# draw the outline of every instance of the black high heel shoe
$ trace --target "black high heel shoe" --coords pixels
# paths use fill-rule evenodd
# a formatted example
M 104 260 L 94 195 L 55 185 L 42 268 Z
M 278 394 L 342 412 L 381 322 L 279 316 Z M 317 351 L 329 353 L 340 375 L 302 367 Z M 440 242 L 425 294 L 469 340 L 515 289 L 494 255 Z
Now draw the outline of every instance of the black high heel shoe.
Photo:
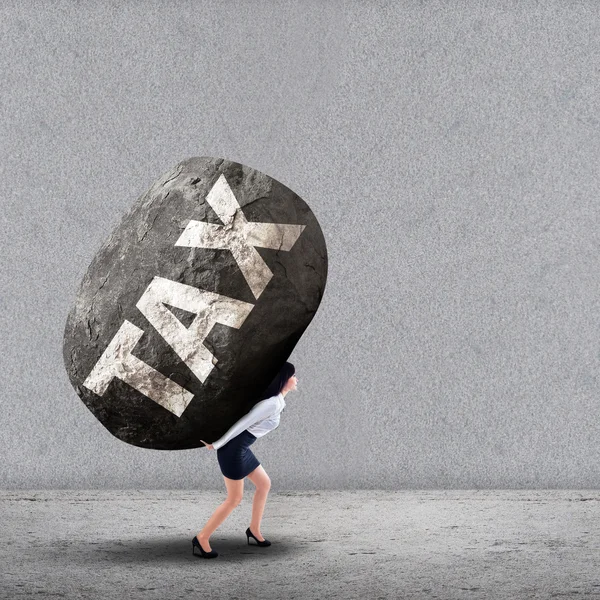
M 255 535 L 251 532 L 250 528 L 247 528 L 246 533 L 247 537 L 248 545 L 250 545 L 250 537 L 254 538 L 255 539 L 257 543 L 256 545 L 265 547 L 271 545 L 271 542 L 265 538 L 263 541 L 258 540 Z
M 216 551 L 212 550 L 208 552 L 204 551 L 198 540 L 196 536 L 195 535 L 192 541 L 193 545 L 193 553 L 195 556 L 195 549 L 197 546 L 200 550 L 202 558 L 214 558 L 218 556 L 218 554 Z

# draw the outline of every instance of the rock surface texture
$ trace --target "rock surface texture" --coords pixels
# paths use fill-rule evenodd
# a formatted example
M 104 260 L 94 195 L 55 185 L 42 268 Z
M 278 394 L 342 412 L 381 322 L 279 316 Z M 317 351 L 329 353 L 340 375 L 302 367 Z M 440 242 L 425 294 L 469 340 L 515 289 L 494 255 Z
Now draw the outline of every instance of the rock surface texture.
M 180 163 L 141 196 L 91 262 L 68 317 L 64 335 L 63 354 L 70 381 L 87 407 L 115 437 L 139 447 L 169 450 L 201 447 L 200 439 L 214 441 L 255 404 L 288 357 L 315 314 L 323 296 L 327 274 L 327 251 L 321 228 L 307 204 L 283 184 L 251 168 L 222 159 L 194 157 Z

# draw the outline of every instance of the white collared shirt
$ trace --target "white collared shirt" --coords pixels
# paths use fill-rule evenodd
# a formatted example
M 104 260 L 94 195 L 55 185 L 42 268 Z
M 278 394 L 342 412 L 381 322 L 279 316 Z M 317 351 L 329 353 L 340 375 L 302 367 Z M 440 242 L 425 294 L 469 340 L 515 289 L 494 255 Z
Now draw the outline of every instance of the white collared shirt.
M 277 395 L 258 402 L 252 409 L 252 410 L 235 423 L 223 436 L 211 444 L 218 449 L 246 429 L 251 433 L 258 438 L 263 436 L 277 427 L 280 422 L 280 413 L 286 406 L 283 394 L 281 393 Z

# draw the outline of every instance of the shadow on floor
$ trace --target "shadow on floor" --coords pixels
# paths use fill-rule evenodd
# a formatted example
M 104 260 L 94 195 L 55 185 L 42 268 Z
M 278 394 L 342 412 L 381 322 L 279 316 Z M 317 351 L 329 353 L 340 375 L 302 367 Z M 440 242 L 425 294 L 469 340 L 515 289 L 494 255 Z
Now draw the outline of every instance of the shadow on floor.
M 254 560 L 290 558 L 295 558 L 306 549 L 307 542 L 292 543 L 288 540 L 281 542 L 273 541 L 270 547 L 261 547 L 254 545 L 248 545 L 245 539 L 214 537 L 210 540 L 211 548 L 220 554 L 216 559 L 205 559 L 200 556 L 197 548 L 192 556 L 192 541 L 179 536 L 159 539 L 119 540 L 90 542 L 86 541 L 74 541 L 61 549 L 61 554 L 64 559 L 68 555 L 69 562 L 79 563 L 88 565 L 92 562 L 116 564 L 146 564 L 154 562 L 163 564 L 167 563 L 180 564 L 185 561 L 198 560 L 205 562 L 232 559 Z M 97 557 L 95 562 L 93 556 Z

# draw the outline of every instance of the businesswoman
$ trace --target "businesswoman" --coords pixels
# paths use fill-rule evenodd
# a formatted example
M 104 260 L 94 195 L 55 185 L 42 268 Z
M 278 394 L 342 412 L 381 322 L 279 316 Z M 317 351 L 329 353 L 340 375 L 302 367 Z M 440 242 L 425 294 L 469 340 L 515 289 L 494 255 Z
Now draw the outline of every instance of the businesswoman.
M 271 542 L 263 537 L 260 532 L 260 526 L 271 481 L 265 470 L 249 448 L 252 443 L 279 425 L 281 413 L 285 407 L 284 395 L 297 389 L 297 380 L 294 366 L 287 361 L 259 401 L 252 410 L 238 421 L 220 438 L 211 444 L 200 440 L 210 449 L 217 449 L 217 457 L 227 490 L 227 498 L 214 512 L 204 527 L 193 539 L 193 554 L 198 547 L 203 558 L 213 558 L 218 556 L 217 552 L 211 549 L 209 539 L 212 534 L 242 501 L 244 482 L 246 476 L 252 481 L 256 488 L 253 500 L 251 524 L 246 531 L 247 540 L 249 545 L 251 536 L 259 546 L 270 546 Z

